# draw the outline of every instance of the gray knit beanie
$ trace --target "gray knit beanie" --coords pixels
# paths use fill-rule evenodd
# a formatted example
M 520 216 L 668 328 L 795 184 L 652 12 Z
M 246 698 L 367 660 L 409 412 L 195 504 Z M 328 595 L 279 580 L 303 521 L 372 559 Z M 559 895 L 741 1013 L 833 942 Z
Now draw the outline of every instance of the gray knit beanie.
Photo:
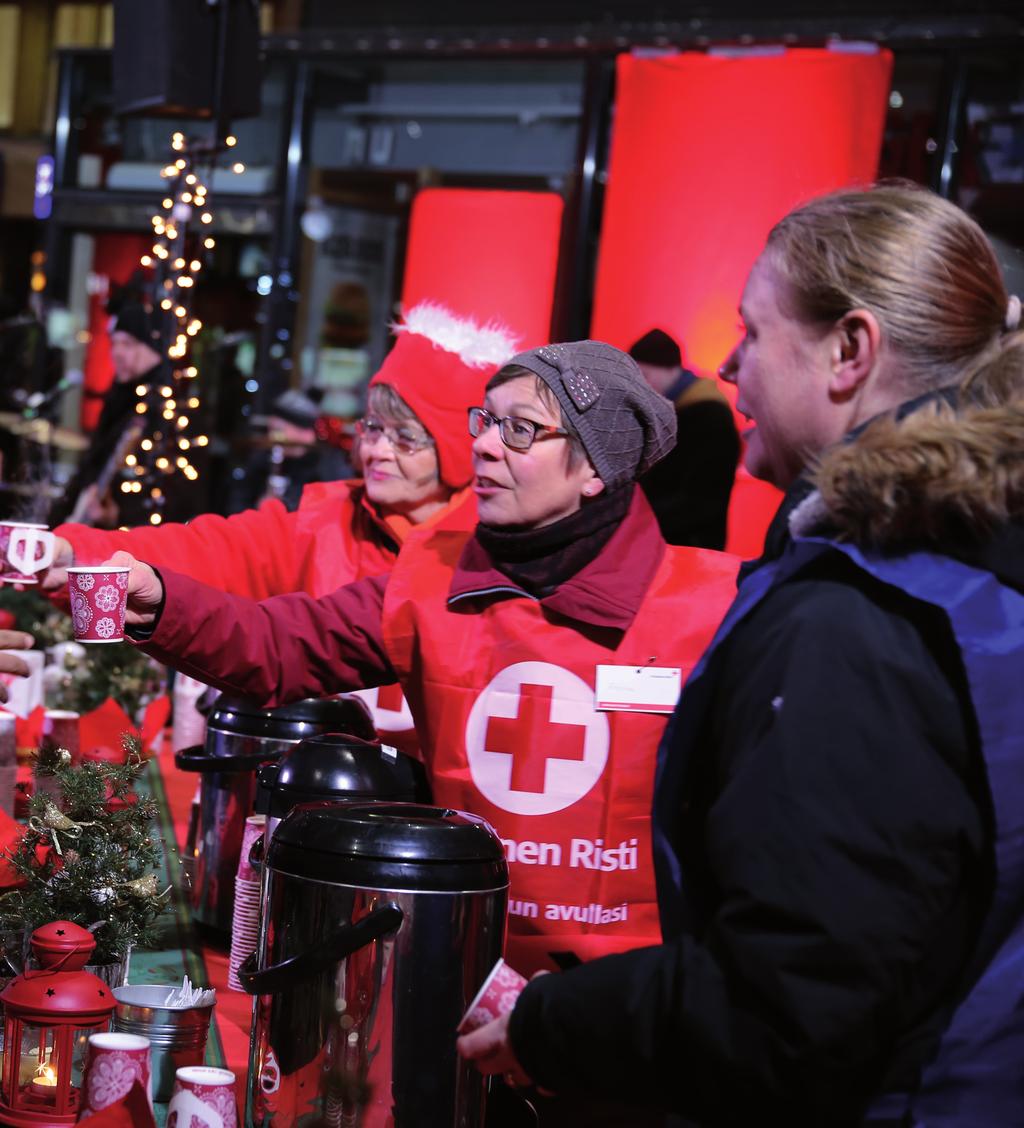
M 522 366 L 537 375 L 554 393 L 566 417 L 574 426 L 597 473 L 609 490 L 637 479 L 676 445 L 676 412 L 667 399 L 650 388 L 634 360 L 621 350 L 602 342 L 587 340 L 547 345 L 515 355 L 507 364 Z

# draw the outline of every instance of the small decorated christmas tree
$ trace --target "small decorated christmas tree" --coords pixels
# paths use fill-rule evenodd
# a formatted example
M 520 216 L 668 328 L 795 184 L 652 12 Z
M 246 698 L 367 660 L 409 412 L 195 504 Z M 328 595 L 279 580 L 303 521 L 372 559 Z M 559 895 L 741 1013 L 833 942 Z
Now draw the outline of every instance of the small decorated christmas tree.
M 123 961 L 133 947 L 151 946 L 157 938 L 156 920 L 166 907 L 168 894 L 159 890 L 160 843 L 149 832 L 157 813 L 154 801 L 136 796 L 132 787 L 144 769 L 140 741 L 132 734 L 122 738 L 127 758 L 125 764 L 87 763 L 72 767 L 68 753 L 58 749 L 37 770 L 56 777 L 60 793 L 59 805 L 46 793 L 32 797 L 28 825 L 18 845 L 8 855 L 10 864 L 26 884 L 0 897 L 0 915 L 9 920 L 18 920 L 29 931 L 52 920 L 69 920 L 93 930 L 96 941 L 95 963 Z

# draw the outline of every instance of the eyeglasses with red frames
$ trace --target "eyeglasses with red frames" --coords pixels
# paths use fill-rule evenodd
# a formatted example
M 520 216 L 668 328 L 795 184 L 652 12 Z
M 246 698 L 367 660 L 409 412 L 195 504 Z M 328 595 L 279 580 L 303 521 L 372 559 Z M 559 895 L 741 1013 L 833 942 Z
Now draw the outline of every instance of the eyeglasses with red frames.
M 506 447 L 521 452 L 528 451 L 535 441 L 558 437 L 569 437 L 570 433 L 562 428 L 541 424 L 525 418 L 512 416 L 498 418 L 482 407 L 470 407 L 468 411 L 469 434 L 473 437 L 478 437 L 493 425 L 498 425 L 500 438 Z
M 434 445 L 434 440 L 427 434 L 411 426 L 401 425 L 396 427 L 388 426 L 374 416 L 367 416 L 357 421 L 355 428 L 360 441 L 367 444 L 373 444 L 385 437 L 397 452 L 403 454 L 412 454 Z

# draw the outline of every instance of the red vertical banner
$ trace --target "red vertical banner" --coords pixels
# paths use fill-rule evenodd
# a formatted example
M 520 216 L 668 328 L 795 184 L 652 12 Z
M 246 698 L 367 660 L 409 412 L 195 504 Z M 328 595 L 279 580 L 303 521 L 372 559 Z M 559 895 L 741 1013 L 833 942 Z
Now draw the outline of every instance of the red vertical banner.
M 96 278 L 106 281 L 89 297 L 88 316 L 89 343 L 84 356 L 84 392 L 81 411 L 81 426 L 88 431 L 95 427 L 102 409 L 103 398 L 113 379 L 108 332 L 110 317 L 106 311 L 106 305 L 111 295 L 128 282 L 139 267 L 140 257 L 150 249 L 153 238 L 136 234 L 104 232 L 95 236 L 92 273 Z
M 422 190 L 413 201 L 402 298 L 405 309 L 425 300 L 439 301 L 460 315 L 472 315 L 484 321 L 496 320 L 519 335 L 521 348 L 533 347 L 549 341 L 563 207 L 562 197 L 553 193 L 443 188 Z
M 738 338 L 737 308 L 746 276 L 772 225 L 799 202 L 844 185 L 869 182 L 876 176 L 893 61 L 889 51 L 842 52 L 824 49 L 793 49 L 766 56 L 722 57 L 693 53 L 654 58 L 618 57 L 614 128 L 595 291 L 592 336 L 625 348 L 652 327 L 664 328 L 681 342 L 688 366 L 713 373 Z M 755 556 L 778 498 L 778 492 L 740 472 L 730 517 L 730 550 Z

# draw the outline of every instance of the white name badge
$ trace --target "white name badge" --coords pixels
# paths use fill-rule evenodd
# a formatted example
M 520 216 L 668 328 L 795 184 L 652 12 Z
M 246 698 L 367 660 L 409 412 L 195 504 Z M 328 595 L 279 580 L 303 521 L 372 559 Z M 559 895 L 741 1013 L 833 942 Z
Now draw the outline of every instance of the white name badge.
M 596 672 L 595 708 L 600 711 L 625 711 L 669 714 L 673 712 L 681 691 L 681 668 L 666 667 L 608 665 L 597 665 Z

